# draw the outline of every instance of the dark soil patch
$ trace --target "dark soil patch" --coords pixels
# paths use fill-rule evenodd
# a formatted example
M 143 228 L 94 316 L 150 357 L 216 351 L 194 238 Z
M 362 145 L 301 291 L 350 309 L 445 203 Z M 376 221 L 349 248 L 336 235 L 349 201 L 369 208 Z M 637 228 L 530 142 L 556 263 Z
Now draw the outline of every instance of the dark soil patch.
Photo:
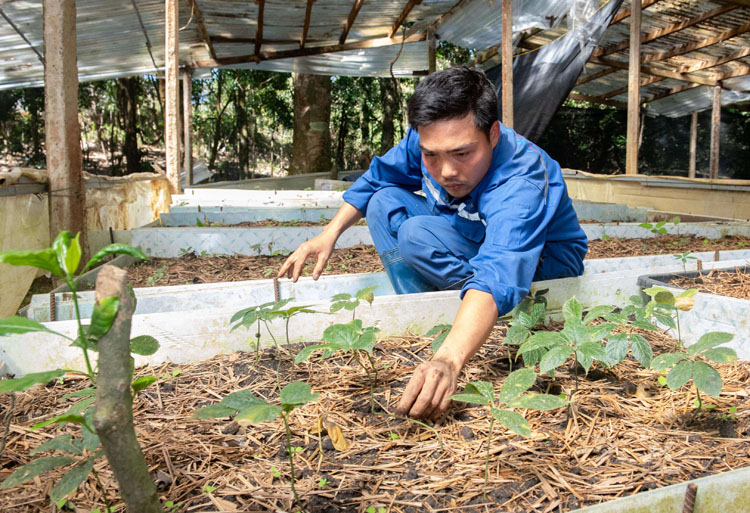
M 686 289 L 696 288 L 701 292 L 743 299 L 750 299 L 750 273 L 738 268 L 733 271 L 712 270 L 702 276 L 692 277 L 677 276 L 668 283 L 673 286 Z
M 610 238 L 606 240 L 590 240 L 587 259 L 618 257 L 626 257 L 648 255 L 675 254 L 687 252 L 722 251 L 740 249 L 750 249 L 750 237 L 736 236 L 728 236 L 718 239 L 709 239 L 700 237 L 681 235 L 661 235 L 657 237 L 629 239 Z
M 159 376 L 160 381 L 137 396 L 134 407 L 139 440 L 155 479 L 161 483 L 160 498 L 182 504 L 180 511 L 298 511 L 291 502 L 289 463 L 284 450 L 284 426 L 280 419 L 246 428 L 229 419 L 195 420 L 192 413 L 236 390 L 247 389 L 275 404 L 278 400 L 277 365 L 281 387 L 292 381 L 307 381 L 320 399 L 293 412 L 291 419 L 293 446 L 300 448 L 295 460 L 298 491 L 309 512 L 363 512 L 370 506 L 396 513 L 429 511 L 522 512 L 564 511 L 750 464 L 750 400 L 741 394 L 750 379 L 749 362 L 718 366 L 727 393 L 714 400 L 713 418 L 736 405 L 735 432 L 739 438 L 721 438 L 719 425 L 695 427 L 685 422 L 695 393 L 686 387 L 676 391 L 656 385 L 657 373 L 644 370 L 629 358 L 602 379 L 579 379 L 573 416 L 567 423 L 566 408 L 546 412 L 524 411 L 534 434 L 528 439 L 512 434 L 496 424 L 491 445 L 488 496 L 483 499 L 484 461 L 489 424 L 487 407 L 455 403 L 434 427 L 444 446 L 442 451 L 435 431 L 383 414 L 370 414 L 367 376 L 351 357 L 338 355 L 323 361 L 317 355 L 304 364 L 293 365 L 286 349 L 263 351 L 258 362 L 254 352 L 223 355 L 195 365 L 165 365 L 137 372 Z M 6 449 L 0 461 L 0 478 L 29 460 L 28 451 L 60 432 L 51 427 L 31 432 L 28 426 L 67 410 L 72 402 L 60 400 L 63 395 L 86 386 L 81 380 L 68 379 L 18 393 Z M 375 397 L 379 409 L 391 412 L 416 364 L 430 356 L 430 338 L 412 337 L 380 341 L 374 356 L 380 371 Z M 51 511 L 47 492 L 63 472 L 60 468 L 18 488 L 0 492 L 0 511 L 38 513 Z M 501 369 L 497 362 L 508 358 L 499 328 L 462 373 L 460 387 L 473 380 L 490 381 L 498 392 L 508 371 Z M 70 499 L 81 512 L 103 507 L 102 498 L 90 477 Z M 532 390 L 539 392 L 556 387 L 569 395 L 576 382 L 569 366 L 562 366 L 554 379 L 542 375 Z M 343 452 L 335 450 L 328 436 L 319 437 L 311 429 L 321 415 L 331 425 L 339 426 L 351 446 Z M 95 466 L 111 498 L 118 498 L 117 489 L 105 460 Z M 675 342 L 658 334 L 645 333 L 657 353 L 675 350 Z M 6 412 L 11 398 L 2 394 L 0 404 Z M 122 503 L 115 499 L 117 513 L 125 511 Z M 288 348 L 293 354 L 302 346 Z

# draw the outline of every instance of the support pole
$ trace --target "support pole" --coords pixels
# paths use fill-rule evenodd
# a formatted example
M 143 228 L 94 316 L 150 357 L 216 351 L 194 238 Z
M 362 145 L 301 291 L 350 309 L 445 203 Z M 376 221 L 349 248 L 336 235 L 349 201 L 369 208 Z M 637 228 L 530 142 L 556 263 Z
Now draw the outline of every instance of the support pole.
M 710 179 L 717 179 L 719 170 L 720 133 L 721 111 L 721 86 L 718 85 L 714 87 L 713 105 L 712 110 L 711 133 L 710 162 Z
M 178 0 L 165 0 L 165 17 L 166 95 L 165 118 L 165 135 L 167 175 L 170 185 L 171 194 L 181 194 L 180 170 L 179 97 L 179 17 Z
M 184 133 L 184 153 L 185 187 L 193 186 L 193 170 L 192 147 L 192 129 L 193 121 L 192 98 L 192 70 L 188 68 L 183 73 L 183 111 L 184 119 L 183 123 Z
M 690 154 L 689 168 L 688 175 L 689 178 L 695 178 L 696 174 L 696 159 L 697 137 L 698 113 L 697 111 L 693 111 L 691 115 L 690 142 L 689 150 Z
M 83 188 L 80 129 L 78 123 L 78 88 L 76 42 L 76 0 L 43 0 L 43 27 L 45 54 L 45 124 L 46 160 L 49 179 L 49 191 L 50 241 L 54 240 L 60 230 L 68 230 L 74 233 L 81 232 L 85 241 L 84 209 L 85 199 Z M 87 244 L 82 243 L 82 247 L 87 251 Z
M 640 67 L 641 57 L 640 53 L 641 7 L 641 0 L 634 0 L 631 4 L 630 31 L 629 66 L 628 97 L 627 132 L 626 147 L 626 174 L 638 174 L 639 113 L 640 109 Z
M 502 123 L 509 128 L 513 128 L 514 121 L 513 100 L 513 58 L 512 35 L 512 0 L 503 0 L 502 5 L 502 30 L 501 53 L 502 63 L 501 67 L 502 85 Z
M 434 73 L 437 69 L 436 52 L 436 40 L 434 32 L 428 32 L 428 65 L 430 74 Z

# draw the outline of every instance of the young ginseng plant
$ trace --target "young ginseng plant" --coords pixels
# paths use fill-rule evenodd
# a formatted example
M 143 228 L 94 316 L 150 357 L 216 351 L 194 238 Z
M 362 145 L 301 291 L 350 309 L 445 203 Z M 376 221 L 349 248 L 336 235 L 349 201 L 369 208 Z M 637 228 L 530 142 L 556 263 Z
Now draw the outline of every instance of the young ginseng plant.
M 634 358 L 645 368 L 649 368 L 653 355 L 653 351 L 650 344 L 646 338 L 639 334 L 634 332 L 635 328 L 650 331 L 658 331 L 657 327 L 650 321 L 651 316 L 650 309 L 645 306 L 643 300 L 640 296 L 630 296 L 630 303 L 617 312 L 610 312 L 603 316 L 605 320 L 618 326 L 619 332 L 608 336 L 605 350 L 609 358 L 609 366 L 615 365 L 623 361 L 630 349 Z
M 22 377 L 0 381 L 0 393 L 23 391 L 38 383 L 46 383 L 64 376 L 69 373 L 84 375 L 95 385 L 97 376 L 91 362 L 89 351 L 97 352 L 99 339 L 109 332 L 119 308 L 119 297 L 106 297 L 95 303 L 89 325 L 84 325 L 81 319 L 77 293 L 78 280 L 86 271 L 100 263 L 109 254 L 127 254 L 140 259 L 147 259 L 141 251 L 126 245 L 114 244 L 105 247 L 95 254 L 78 274 L 82 253 L 80 234 L 75 237 L 65 230 L 57 236 L 51 248 L 35 251 L 9 251 L 0 253 L 0 262 L 17 266 L 31 266 L 47 271 L 64 280 L 72 294 L 77 325 L 77 337 L 73 338 L 50 329 L 42 324 L 24 317 L 15 316 L 0 320 L 0 337 L 31 333 L 47 333 L 57 335 L 70 341 L 72 346 L 82 349 L 87 372 L 60 369 L 28 374 Z M 93 422 L 96 388 L 90 387 L 64 396 L 61 401 L 72 399 L 79 400 L 65 413 L 34 425 L 31 429 L 38 429 L 50 425 L 71 423 L 81 425 L 81 437 L 74 437 L 68 432 L 47 441 L 30 452 L 32 456 L 45 451 L 56 451 L 67 454 L 40 458 L 18 468 L 0 484 L 0 489 L 12 488 L 58 467 L 71 465 L 71 469 L 55 484 L 50 493 L 51 503 L 56 504 L 64 502 L 66 496 L 75 491 L 88 477 L 93 470 L 95 460 L 103 455 Z M 158 341 L 149 336 L 140 336 L 130 340 L 130 349 L 133 354 L 149 355 L 155 353 L 159 346 Z M 154 376 L 146 376 L 132 382 L 133 396 L 156 380 Z M 122 365 L 133 365 L 132 359 Z M 105 502 L 109 502 L 103 489 Z
M 280 393 L 281 406 L 272 405 L 254 395 L 248 390 L 238 391 L 224 397 L 218 404 L 207 406 L 198 410 L 194 414 L 195 418 L 202 419 L 233 417 L 236 422 L 243 426 L 271 421 L 281 415 L 285 428 L 288 455 L 290 464 L 291 488 L 296 503 L 302 508 L 301 502 L 295 488 L 294 454 L 289 423 L 289 415 L 297 407 L 316 401 L 320 395 L 312 393 L 309 384 L 302 382 L 292 382 L 285 386 Z
M 348 310 L 352 311 L 352 320 L 355 319 L 356 308 L 359 306 L 362 300 L 366 301 L 370 304 L 372 304 L 374 297 L 373 291 L 379 286 L 375 285 L 361 289 L 356 292 L 354 296 L 348 293 L 337 294 L 331 298 L 332 304 L 330 308 L 330 313 L 334 313 L 342 309 Z
M 532 330 L 545 322 L 547 301 L 544 295 L 548 292 L 548 288 L 536 292 L 533 296 L 529 295 L 513 309 L 509 328 L 506 333 L 505 344 L 519 346 L 529 338 L 532 334 Z M 529 351 L 523 354 L 524 364 L 529 367 L 535 366 L 539 361 L 545 352 L 541 349 Z M 512 363 L 510 349 L 508 353 L 509 365 L 512 370 Z
M 696 388 L 698 412 L 704 407 L 700 391 L 717 398 L 720 394 L 723 384 L 720 374 L 711 364 L 703 360 L 718 363 L 727 363 L 737 360 L 737 355 L 734 349 L 720 346 L 729 342 L 734 338 L 734 334 L 723 332 L 709 332 L 700 337 L 697 343 L 684 347 L 678 330 L 678 351 L 660 354 L 651 361 L 651 368 L 658 371 L 668 371 L 664 382 L 671 390 L 678 390 L 692 379 Z M 643 291 L 654 298 L 648 303 L 654 311 L 663 311 L 671 309 L 674 313 L 675 325 L 679 327 L 679 312 L 693 309 L 696 289 L 689 289 L 675 297 L 671 291 L 656 286 Z
M 638 225 L 656 235 L 665 235 L 669 232 L 666 227 L 668 221 L 663 221 L 663 220 L 655 223 L 651 223 L 645 222 Z M 676 227 L 680 222 L 680 217 L 673 217 L 669 222 L 673 224 Z
M 536 374 L 531 368 L 523 368 L 510 373 L 505 380 L 497 397 L 495 395 L 493 385 L 485 381 L 470 382 L 462 393 L 451 396 L 451 400 L 474 404 L 489 406 L 491 415 L 487 443 L 487 449 L 485 461 L 485 472 L 484 493 L 485 499 L 489 472 L 489 456 L 494 422 L 497 421 L 508 430 L 526 437 L 531 436 L 531 431 L 528 423 L 524 417 L 512 409 L 517 408 L 547 411 L 567 405 L 566 400 L 559 396 L 545 394 L 525 393 L 536 382 Z
M 260 323 L 263 322 L 276 347 L 280 349 L 277 340 L 268 326 L 268 322 L 279 316 L 279 310 L 294 299 L 290 298 L 281 301 L 271 302 L 249 307 L 236 312 L 230 319 L 230 324 L 235 323 L 231 328 L 231 332 L 243 326 L 249 330 L 255 325 L 256 351 L 256 362 L 260 357 Z
M 371 412 L 375 412 L 374 391 L 377 381 L 377 367 L 372 354 L 376 341 L 375 335 L 380 329 L 373 327 L 362 327 L 362 320 L 356 319 L 346 324 L 334 324 L 325 329 L 323 336 L 325 343 L 306 347 L 300 351 L 295 359 L 295 363 L 299 363 L 308 359 L 315 350 L 323 349 L 322 358 L 327 358 L 339 350 L 345 353 L 352 353 L 358 363 L 367 374 L 370 386 L 370 396 Z M 369 366 L 363 362 L 362 355 L 366 355 L 369 361 Z
M 611 306 L 598 306 L 591 309 L 582 319 L 583 309 L 580 303 L 574 298 L 570 298 L 564 304 L 562 310 L 565 320 L 564 328 L 560 332 L 538 331 L 522 343 L 517 353 L 524 355 L 532 351 L 542 350 L 543 354 L 539 361 L 540 373 L 550 373 L 568 360 L 570 356 L 574 357 L 575 363 L 580 363 L 587 374 L 594 361 L 599 361 L 608 365 L 609 358 L 601 341 L 617 326 L 611 323 L 597 325 L 592 323 L 597 319 L 611 312 L 615 308 Z M 578 373 L 574 371 L 575 379 L 575 389 L 570 398 L 578 391 Z

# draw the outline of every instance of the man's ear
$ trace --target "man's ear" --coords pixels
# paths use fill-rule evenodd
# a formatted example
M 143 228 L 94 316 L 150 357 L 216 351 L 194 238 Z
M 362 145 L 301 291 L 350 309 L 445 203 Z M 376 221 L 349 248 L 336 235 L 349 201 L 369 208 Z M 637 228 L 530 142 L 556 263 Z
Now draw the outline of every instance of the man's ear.
M 496 146 L 499 140 L 500 136 L 500 123 L 496 120 L 491 127 L 489 137 L 489 141 L 493 149 Z

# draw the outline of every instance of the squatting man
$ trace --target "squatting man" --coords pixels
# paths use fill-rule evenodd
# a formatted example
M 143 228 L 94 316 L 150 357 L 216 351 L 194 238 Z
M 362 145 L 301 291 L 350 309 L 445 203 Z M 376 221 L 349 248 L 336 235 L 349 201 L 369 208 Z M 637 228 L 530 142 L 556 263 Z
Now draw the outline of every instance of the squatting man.
M 461 291 L 462 302 L 452 329 L 432 359 L 417 366 L 396 408 L 398 413 L 435 420 L 445 412 L 456 389 L 459 373 L 488 337 L 499 315 L 506 314 L 528 294 L 532 281 L 581 275 L 588 242 L 569 199 L 560 166 L 546 152 L 498 122 L 498 100 L 494 87 L 481 71 L 459 66 L 434 73 L 420 82 L 408 104 L 409 129 L 403 140 L 383 156 L 374 158 L 368 169 L 343 196 L 343 205 L 320 234 L 299 246 L 286 260 L 277 275 L 298 279 L 308 256 L 317 258 L 312 277 L 318 279 L 331 254 L 338 237 L 364 215 L 374 243 L 392 285 L 398 294 L 457 289 Z

